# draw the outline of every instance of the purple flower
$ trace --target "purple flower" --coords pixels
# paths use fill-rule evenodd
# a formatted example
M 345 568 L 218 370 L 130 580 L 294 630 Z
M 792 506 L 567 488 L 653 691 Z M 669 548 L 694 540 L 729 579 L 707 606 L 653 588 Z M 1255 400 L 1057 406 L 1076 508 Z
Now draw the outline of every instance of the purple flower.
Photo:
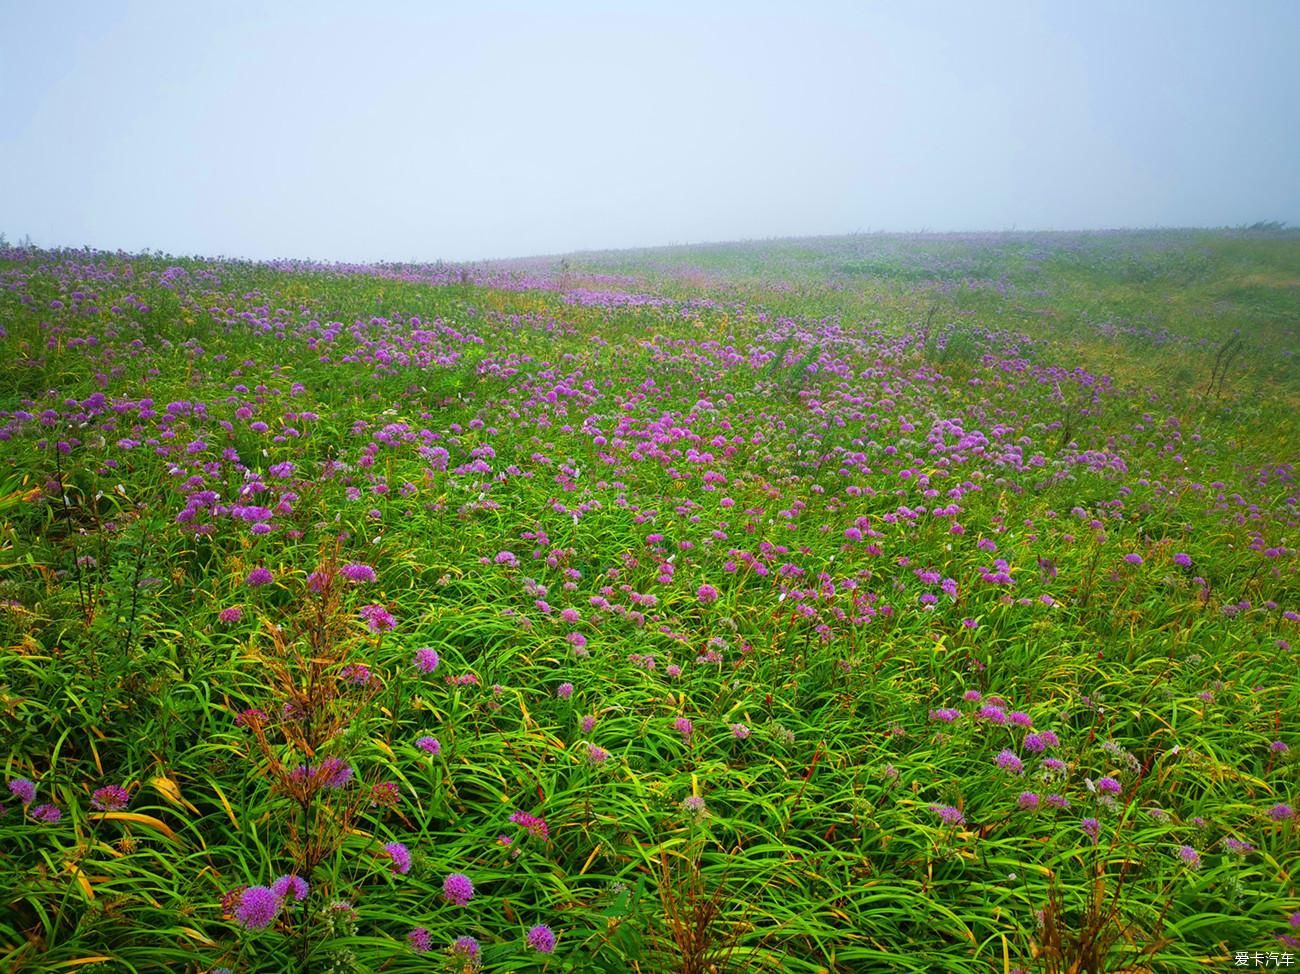
M 399 842 L 390 842 L 383 847 L 391 861 L 391 869 L 394 873 L 403 874 L 408 873 L 411 867 L 411 854 L 405 845 Z
M 439 755 L 441 750 L 440 742 L 435 738 L 431 736 L 422 736 L 415 741 L 417 747 L 433 756 Z
M 1035 753 L 1040 753 L 1046 750 L 1047 745 L 1041 734 L 1034 733 L 1025 736 L 1023 743 L 1025 750 Z
M 549 826 L 543 818 L 520 811 L 516 811 L 510 815 L 509 820 L 527 831 L 534 836 L 545 840 L 549 838 Z
M 996 757 L 995 762 L 999 768 L 1008 771 L 1013 774 L 1020 774 L 1023 770 L 1023 764 L 1021 760 L 1014 752 L 1009 749 L 1003 749 Z
M 609 752 L 598 746 L 593 743 L 589 743 L 587 757 L 588 761 L 593 764 L 600 764 L 609 758 Z
M 1037 809 L 1039 804 L 1039 796 L 1033 792 L 1026 791 L 1021 793 L 1018 798 L 1018 804 L 1019 808 L 1029 810 Z
M 414 661 L 417 669 L 424 673 L 432 673 L 438 666 L 440 661 L 437 653 L 433 648 L 427 647 L 416 650 Z
M 742 723 L 730 724 L 730 730 L 733 737 L 738 740 L 744 740 L 750 737 L 751 731 L 749 727 Z
M 700 815 L 704 813 L 706 809 L 706 804 L 703 797 L 696 795 L 690 795 L 685 798 L 681 804 L 682 809 L 693 814 Z
M 499 565 L 504 565 L 513 568 L 518 566 L 518 559 L 515 554 L 507 550 L 502 550 L 496 555 L 494 561 Z
M 129 793 L 119 785 L 108 785 L 95 790 L 92 794 L 91 804 L 93 808 L 99 811 L 116 811 L 125 808 L 129 802 Z
M 408 933 L 407 938 L 410 947 L 417 953 L 428 953 L 432 948 L 432 943 L 429 931 L 423 927 L 415 927 Z
M 1173 554 L 1173 562 L 1177 565 L 1184 568 L 1191 567 L 1192 563 L 1191 557 L 1187 553 L 1180 552 Z
M 691 721 L 684 717 L 675 718 L 674 725 L 674 729 L 680 733 L 684 741 L 689 742 L 693 732 L 693 725 Z
M 1284 753 L 1288 751 L 1290 747 L 1283 741 L 1277 740 L 1270 743 L 1270 750 L 1276 753 Z
M 1269 817 L 1275 821 L 1283 821 L 1294 817 L 1294 810 L 1289 804 L 1283 803 L 1279 803 L 1270 808 L 1267 813 Z
M 30 779 L 21 778 L 12 780 L 8 784 L 8 788 L 12 795 L 20 801 L 24 806 L 30 804 L 34 801 L 36 786 Z
M 462 936 L 453 942 L 451 948 L 452 954 L 472 963 L 478 960 L 481 949 L 477 940 L 471 936 Z
M 1081 828 L 1092 840 L 1095 845 L 1099 839 L 1100 829 L 1100 824 L 1096 818 L 1084 818 L 1080 823 Z
M 29 814 L 32 819 L 47 824 L 55 824 L 61 820 L 62 816 L 61 810 L 55 805 L 46 803 L 34 806 L 30 808 Z
M 569 699 L 572 695 L 574 691 L 574 685 L 570 682 L 566 682 L 559 685 L 557 689 L 557 696 L 561 699 Z
M 972 689 L 964 692 L 963 699 L 968 702 L 979 702 L 982 698 L 982 692 Z
M 218 614 L 218 620 L 224 624 L 233 624 L 241 621 L 243 613 L 241 607 L 235 606 L 220 610 Z
M 395 620 L 384 606 L 377 604 L 365 605 L 359 610 L 359 614 L 365 620 L 370 631 L 374 633 L 389 631 L 395 627 Z
M 303 878 L 290 874 L 279 877 L 271 886 L 271 890 L 278 898 L 285 899 L 291 894 L 295 901 L 300 902 L 307 898 L 309 891 L 308 883 Z
M 1049 794 L 1046 800 L 1048 804 L 1056 808 L 1063 809 L 1070 807 L 1070 801 L 1065 797 L 1058 794 Z
M 1058 773 L 1062 772 L 1066 770 L 1066 765 L 1061 759 L 1053 757 L 1043 759 L 1042 764 L 1044 768 L 1051 772 Z
M 368 666 L 361 664 L 350 664 L 343 667 L 340 671 L 340 677 L 343 681 L 356 685 L 367 685 L 371 680 L 372 674 Z
M 452 873 L 445 878 L 443 884 L 443 894 L 445 899 L 457 906 L 464 906 L 474 897 L 474 888 L 472 882 L 466 875 L 459 873 Z
M 1192 846 L 1186 845 L 1181 845 L 1178 851 L 1179 858 L 1189 867 L 1193 869 L 1199 868 L 1201 864 L 1201 859 L 1199 854 Z
M 528 931 L 526 939 L 529 946 L 542 953 L 552 953 L 556 945 L 556 937 L 550 927 L 544 924 L 538 924 Z
M 965 820 L 963 815 L 960 810 L 952 806 L 934 804 L 930 806 L 930 810 L 939 817 L 942 822 L 949 825 L 956 825 L 963 824 Z
M 266 886 L 252 886 L 243 891 L 235 911 L 236 918 L 248 929 L 261 929 L 270 925 L 279 911 L 282 899 Z
M 377 578 L 375 571 L 371 566 L 361 563 L 350 563 L 343 566 L 340 570 L 340 574 L 349 582 L 358 583 L 375 582 Z
M 1140 554 L 1134 553 L 1129 553 L 1124 555 L 1123 560 L 1127 563 L 1133 565 L 1139 565 L 1143 564 L 1143 560 Z
M 957 708 L 938 708 L 929 711 L 929 719 L 933 721 L 940 721 L 946 723 L 950 723 L 956 720 L 960 717 L 961 713 Z
M 584 715 L 581 720 L 580 725 L 582 733 L 587 734 L 591 733 L 595 726 L 598 719 L 593 715 Z
M 334 789 L 341 789 L 349 783 L 353 775 L 353 770 L 349 764 L 341 758 L 333 757 L 327 757 L 320 764 L 319 769 L 322 775 L 322 784 L 326 787 Z
M 702 604 L 710 604 L 717 601 L 719 594 L 717 589 L 711 585 L 706 583 L 699 586 L 696 593 L 697 597 Z
M 1096 787 L 1098 792 L 1104 795 L 1119 795 L 1122 791 L 1122 787 L 1119 781 L 1112 777 L 1107 776 L 1099 779 L 1096 783 Z
M 273 580 L 273 576 L 271 572 L 264 567 L 259 567 L 249 572 L 246 578 L 246 584 L 251 587 L 258 587 L 270 584 Z
M 1014 711 L 1007 715 L 1009 723 L 1018 726 L 1027 728 L 1032 726 L 1032 719 L 1027 713 L 1019 711 Z

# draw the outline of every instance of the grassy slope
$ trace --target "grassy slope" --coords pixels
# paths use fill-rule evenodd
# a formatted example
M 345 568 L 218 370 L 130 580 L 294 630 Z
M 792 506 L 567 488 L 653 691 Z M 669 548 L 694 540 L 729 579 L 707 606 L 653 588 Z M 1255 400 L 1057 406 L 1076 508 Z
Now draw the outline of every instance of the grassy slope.
M 1204 969 L 1240 950 L 1274 950 L 1297 909 L 1295 820 L 1273 809 L 1296 798 L 1296 714 L 1296 525 L 1298 237 L 1172 233 L 938 238 L 860 237 L 578 256 L 502 269 L 389 268 L 378 274 L 106 255 L 6 253 L 0 264 L 0 372 L 15 379 L 3 420 L 0 699 L 10 744 L 6 775 L 37 782 L 37 802 L 0 817 L 0 967 L 45 971 L 98 956 L 105 970 L 427 970 L 406 935 L 426 927 L 435 949 L 472 934 L 489 970 L 929 970 Z M 257 932 L 235 919 L 240 888 L 304 874 L 312 893 Z M 345 788 L 293 771 L 329 756 L 355 769 Z M 129 788 L 127 813 L 95 811 L 90 793 L 108 783 Z M 478 894 L 461 908 L 440 896 L 448 872 L 467 873 Z M 560 936 L 553 956 L 528 949 L 524 933 L 544 921 Z M 415 856 L 409 873 L 395 874 L 383 844 L 402 841 Z M 545 817 L 545 838 L 509 820 L 515 810 Z M 345 582 L 340 565 L 373 565 L 375 582 Z M 412 665 L 418 646 L 440 653 L 432 675 Z M 375 604 L 396 621 L 368 628 L 359 611 Z M 1039 752 L 1028 736 L 1045 730 L 1060 742 Z M 32 815 L 42 802 L 61 809 L 57 824 Z

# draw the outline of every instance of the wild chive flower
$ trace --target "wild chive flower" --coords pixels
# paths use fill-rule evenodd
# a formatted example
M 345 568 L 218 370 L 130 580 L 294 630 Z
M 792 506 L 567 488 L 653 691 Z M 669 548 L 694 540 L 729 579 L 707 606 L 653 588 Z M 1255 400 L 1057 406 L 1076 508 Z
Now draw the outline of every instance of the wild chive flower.
M 416 650 L 414 658 L 414 662 L 417 669 L 424 673 L 432 673 L 439 665 L 440 661 L 437 653 L 433 648 L 427 647 Z
M 436 756 L 440 754 L 441 749 L 440 742 L 435 738 L 431 736 L 422 736 L 416 740 L 416 746 L 430 755 Z
M 930 806 L 930 811 L 937 815 L 941 821 L 948 825 L 959 825 L 965 822 L 964 817 L 960 810 L 952 806 L 934 804 Z
M 1244 855 L 1254 850 L 1254 846 L 1248 842 L 1244 842 L 1233 837 L 1227 837 L 1222 841 L 1228 850 L 1239 855 Z
M 1070 807 L 1070 801 L 1065 797 L 1058 794 L 1049 794 L 1046 800 L 1048 804 L 1056 808 L 1065 809 Z
M 1140 554 L 1134 553 L 1129 553 L 1124 555 L 1123 561 L 1134 566 L 1143 564 L 1143 560 Z
M 751 731 L 749 727 L 742 723 L 730 724 L 730 730 L 734 739 L 739 740 L 745 740 L 751 736 Z
M 681 804 L 682 809 L 693 814 L 702 815 L 706 809 L 706 803 L 702 796 L 692 795 L 685 798 Z
M 1009 749 L 1003 749 L 996 757 L 995 762 L 998 767 L 1013 774 L 1020 774 L 1023 770 L 1023 764 L 1021 760 L 1014 752 Z
M 1022 745 L 1026 751 L 1037 753 L 1043 752 L 1047 746 L 1041 734 L 1035 733 L 1027 734 Z
M 1096 818 L 1084 818 L 1080 823 L 1081 828 L 1092 840 L 1095 845 L 1098 842 L 1100 833 L 1100 824 Z
M 265 886 L 252 886 L 243 891 L 235 911 L 236 918 L 248 929 L 261 929 L 270 925 L 279 911 L 281 904 L 281 897 Z
M 980 708 L 978 712 L 977 717 L 984 719 L 996 724 L 1005 724 L 1007 720 L 1006 714 L 1002 707 L 993 704 L 989 704 Z
M 544 840 L 549 838 L 549 827 L 543 818 L 519 811 L 515 811 L 509 818 L 510 821 L 524 829 L 536 837 Z
M 258 567 L 249 572 L 246 578 L 246 584 L 251 587 L 258 587 L 270 584 L 273 580 L 273 576 L 271 572 L 264 567 Z
M 25 806 L 30 804 L 34 801 L 36 786 L 30 779 L 21 778 L 12 780 L 8 784 L 8 788 L 12 795 L 16 798 Z
M 481 950 L 478 940 L 470 936 L 463 936 L 456 939 L 451 946 L 451 953 L 456 957 L 467 961 L 472 964 L 478 960 Z
M 982 692 L 972 689 L 964 692 L 963 699 L 968 702 L 979 702 L 982 698 Z
M 1060 773 L 1066 771 L 1066 766 L 1064 762 L 1058 758 L 1053 757 L 1049 757 L 1042 760 L 1042 766 L 1048 771 L 1054 773 Z
M 1019 711 L 1014 711 L 1007 715 L 1009 723 L 1018 726 L 1027 728 L 1032 726 L 1032 718 L 1026 713 Z
M 574 687 L 572 683 L 566 682 L 559 685 L 556 692 L 558 697 L 561 699 L 569 699 L 572 695 L 574 691 Z
M 218 614 L 218 621 L 224 624 L 234 624 L 241 621 L 243 613 L 241 607 L 235 606 L 222 609 Z
M 1107 776 L 1099 779 L 1096 783 L 1097 790 L 1100 794 L 1108 796 L 1121 794 L 1122 787 L 1119 781 L 1112 777 Z
M 384 606 L 377 604 L 362 606 L 358 614 L 365 620 L 370 631 L 374 633 L 386 632 L 394 628 L 396 624 L 395 619 Z
M 1268 816 L 1275 821 L 1283 821 L 1294 817 L 1294 810 L 1289 804 L 1283 803 L 1279 803 L 1270 808 L 1268 812 Z
M 1036 793 L 1027 791 L 1021 793 L 1018 798 L 1018 807 L 1027 810 L 1034 810 L 1038 808 L 1040 799 Z
M 556 944 L 556 937 L 550 927 L 544 924 L 537 924 L 528 931 L 526 938 L 528 945 L 539 952 L 549 954 L 554 951 Z
M 1270 751 L 1277 753 L 1284 753 L 1288 751 L 1290 747 L 1283 741 L 1277 740 L 1270 743 Z
M 702 603 L 707 605 L 717 601 L 719 594 L 718 590 L 713 586 L 707 583 L 699 586 L 696 593 L 698 600 Z
M 95 790 L 92 794 L 91 807 L 99 811 L 116 811 L 125 808 L 129 802 L 129 793 L 119 785 L 108 785 Z
M 597 718 L 593 715 L 586 715 L 582 717 L 580 724 L 581 729 L 584 734 L 590 734 L 596 724 Z
M 394 808 L 400 803 L 400 792 L 398 783 L 393 781 L 383 781 L 372 785 L 370 792 L 370 807 L 377 807 Z
M 609 752 L 598 746 L 593 743 L 588 743 L 587 758 L 590 763 L 595 764 L 600 764 L 609 758 Z
M 390 870 L 394 873 L 404 875 L 410 871 L 412 860 L 408 848 L 400 842 L 390 842 L 383 847 L 391 861 Z
M 62 811 L 56 805 L 46 803 L 45 804 L 35 805 L 30 808 L 29 814 L 32 819 L 47 824 L 56 824 L 62 819 Z
M 377 578 L 375 571 L 371 566 L 361 563 L 349 563 L 340 568 L 340 573 L 348 582 L 357 583 L 376 582 Z
M 674 729 L 680 733 L 684 742 L 689 742 L 693 732 L 693 725 L 691 721 L 684 717 L 675 718 L 674 725 Z
M 413 951 L 417 953 L 428 953 L 432 948 L 432 943 L 430 934 L 426 927 L 415 927 L 408 933 L 407 938 L 409 944 Z
M 307 898 L 309 891 L 309 885 L 303 878 L 290 874 L 279 877 L 270 887 L 272 892 L 278 897 L 286 900 L 291 894 L 294 900 L 300 902 Z
M 323 777 L 322 784 L 326 787 L 333 789 L 341 789 L 349 783 L 353 775 L 353 770 L 347 762 L 337 757 L 327 757 L 320 764 L 319 769 Z
M 1187 553 L 1179 552 L 1173 555 L 1173 562 L 1181 567 L 1191 567 L 1192 563 L 1191 557 Z
M 465 906 L 474 897 L 474 888 L 471 880 L 466 875 L 458 873 L 452 873 L 445 878 L 442 886 L 444 898 L 451 903 L 458 906 Z
M 929 719 L 933 721 L 940 721 L 946 723 L 950 723 L 956 720 L 961 716 L 961 712 L 955 708 L 939 708 L 929 710 Z
M 1178 851 L 1178 856 L 1189 868 L 1196 869 L 1200 867 L 1201 863 L 1201 859 L 1199 854 L 1192 846 L 1186 845 L 1181 845 Z
M 365 664 L 350 664 L 340 669 L 340 678 L 345 682 L 355 685 L 362 686 L 369 683 L 372 675 L 370 670 Z

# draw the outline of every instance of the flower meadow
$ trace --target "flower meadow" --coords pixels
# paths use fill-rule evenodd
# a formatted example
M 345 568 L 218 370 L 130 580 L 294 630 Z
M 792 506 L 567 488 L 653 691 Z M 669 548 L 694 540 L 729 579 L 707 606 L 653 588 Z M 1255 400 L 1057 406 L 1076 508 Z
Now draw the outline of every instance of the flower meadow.
M 1300 956 L 1300 679 L 1300 510 L 1300 236 L 1288 232 L 1165 232 L 849 237 L 611 253 L 468 266 L 265 263 L 84 251 L 0 250 L 0 944 L 4 971 L 1104 972 L 1225 970 L 1242 951 Z

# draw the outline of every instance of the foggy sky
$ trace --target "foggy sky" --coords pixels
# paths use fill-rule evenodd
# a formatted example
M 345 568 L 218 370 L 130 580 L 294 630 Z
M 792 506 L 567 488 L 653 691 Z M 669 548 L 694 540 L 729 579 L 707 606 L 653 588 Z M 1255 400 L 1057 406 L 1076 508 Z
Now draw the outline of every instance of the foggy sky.
M 882 230 L 983 230 L 1237 225 L 1266 219 L 1300 223 L 1300 4 L 1293 0 L 883 3 L 424 3 L 244 3 L 40 3 L 0 0 L 0 228 L 12 241 L 26 233 L 38 244 L 212 255 L 367 260 L 478 259 L 633 246 Z

